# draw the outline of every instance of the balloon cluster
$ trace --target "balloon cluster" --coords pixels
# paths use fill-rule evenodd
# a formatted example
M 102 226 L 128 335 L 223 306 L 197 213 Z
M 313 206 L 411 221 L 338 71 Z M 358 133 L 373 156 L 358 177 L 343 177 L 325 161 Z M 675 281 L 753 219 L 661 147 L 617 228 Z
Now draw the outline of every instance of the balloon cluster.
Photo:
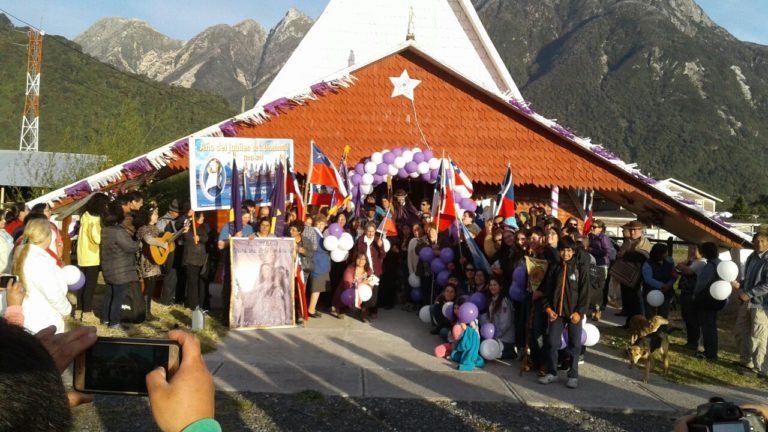
M 76 291 L 80 289 L 84 286 L 85 282 L 85 275 L 81 272 L 79 268 L 73 265 L 67 265 L 62 268 L 64 275 L 64 280 L 68 287 L 69 291 Z
M 440 287 L 446 286 L 452 272 L 455 268 L 455 264 L 453 262 L 455 258 L 455 254 L 453 250 L 448 247 L 441 249 L 436 253 L 432 247 L 427 246 L 422 248 L 418 254 L 421 261 L 428 263 L 432 272 L 435 276 L 437 285 Z M 412 280 L 409 276 L 409 282 L 413 288 L 419 287 L 410 282 L 416 282 L 418 278 Z
M 517 265 L 513 271 L 512 283 L 508 294 L 510 299 L 517 302 L 522 302 L 525 300 L 527 291 L 527 281 L 528 277 L 526 264 Z
M 371 299 L 373 294 L 373 290 L 371 286 L 365 283 L 357 285 L 357 294 L 361 302 L 365 302 Z M 355 300 L 355 288 L 348 288 L 341 293 L 341 300 L 343 304 L 349 307 L 356 307 Z
M 732 261 L 721 261 L 717 267 L 717 274 L 722 280 L 715 281 L 710 287 L 710 293 L 713 299 L 721 301 L 727 299 L 730 295 L 732 291 L 731 282 L 735 280 L 738 277 L 739 273 L 738 265 Z
M 441 159 L 434 156 L 432 150 L 422 150 L 418 148 L 396 148 L 373 153 L 370 158 L 367 158 L 355 165 L 349 176 L 352 187 L 351 193 L 354 197 L 358 190 L 363 197 L 371 194 L 375 186 L 385 182 L 387 177 L 403 179 L 410 178 L 414 179 L 419 178 L 428 183 L 433 183 L 437 180 L 441 163 Z M 475 211 L 477 207 L 476 203 L 470 199 L 471 195 L 465 187 L 458 187 L 454 197 L 455 201 L 461 209 Z
M 349 252 L 354 247 L 354 240 L 351 234 L 344 232 L 343 227 L 337 223 L 333 223 L 327 228 L 323 241 L 323 245 L 326 250 L 329 251 L 331 259 L 335 262 L 343 262 L 348 258 Z

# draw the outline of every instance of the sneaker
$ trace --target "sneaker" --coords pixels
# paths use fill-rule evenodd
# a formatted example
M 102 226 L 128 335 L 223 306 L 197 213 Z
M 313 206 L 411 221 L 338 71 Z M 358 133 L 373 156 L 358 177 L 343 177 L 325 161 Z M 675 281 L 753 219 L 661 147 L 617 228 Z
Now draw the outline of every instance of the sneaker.
M 574 389 L 578 387 L 578 379 L 576 378 L 568 378 L 566 385 L 569 388 Z
M 556 376 L 552 374 L 546 374 L 546 375 L 540 378 L 539 378 L 538 382 L 541 384 L 549 384 L 557 380 Z
M 585 360 L 584 355 L 580 355 L 578 360 L 578 364 L 581 365 L 585 363 Z

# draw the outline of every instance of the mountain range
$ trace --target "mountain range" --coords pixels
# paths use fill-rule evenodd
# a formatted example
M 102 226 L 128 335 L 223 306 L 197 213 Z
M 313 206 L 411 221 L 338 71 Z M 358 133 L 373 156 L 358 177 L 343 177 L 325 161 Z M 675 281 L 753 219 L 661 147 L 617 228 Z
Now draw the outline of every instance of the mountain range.
M 693 0 L 472 0 L 476 10 L 517 85 L 534 109 L 619 154 L 656 178 L 674 177 L 730 201 L 740 194 L 755 201 L 768 187 L 766 146 L 768 142 L 768 47 L 739 41 L 709 18 Z M 224 96 L 234 108 L 251 107 L 312 25 L 312 19 L 292 8 L 269 33 L 251 19 L 233 26 L 221 25 L 210 27 L 188 41 L 177 41 L 160 34 L 143 21 L 123 18 L 105 18 L 74 39 L 86 53 L 125 71 L 140 74 L 173 86 L 189 87 Z

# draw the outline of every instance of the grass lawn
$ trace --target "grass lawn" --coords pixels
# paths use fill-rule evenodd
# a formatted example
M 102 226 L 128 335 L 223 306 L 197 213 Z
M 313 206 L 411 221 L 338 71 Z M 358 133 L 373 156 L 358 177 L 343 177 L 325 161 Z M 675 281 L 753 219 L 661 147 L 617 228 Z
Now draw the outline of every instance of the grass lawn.
M 166 306 L 152 301 L 152 314 L 159 320 L 132 325 L 126 330 L 118 330 L 112 329 L 98 323 L 85 323 L 70 317 L 65 318 L 66 327 L 70 329 L 85 325 L 96 325 L 98 336 L 152 338 L 156 339 L 165 338 L 168 331 L 174 329 L 179 329 L 191 331 L 191 317 L 192 311 L 181 305 Z M 205 314 L 205 324 L 204 329 L 195 333 L 200 341 L 203 353 L 215 350 L 215 345 L 228 332 L 228 328 L 222 325 L 223 312 L 219 311 L 213 311 Z M 94 311 L 97 317 L 101 317 L 101 307 L 104 294 L 105 286 L 100 284 L 97 288 L 94 297 Z
M 704 384 L 747 387 L 753 388 L 768 389 L 768 381 L 751 376 L 740 374 L 740 368 L 731 363 L 738 360 L 738 356 L 732 329 L 734 325 L 736 316 L 735 309 L 727 308 L 718 315 L 718 325 L 719 359 L 715 362 L 695 358 L 692 351 L 681 348 L 686 341 L 685 336 L 684 324 L 678 310 L 670 312 L 670 327 L 673 329 L 669 338 L 670 342 L 670 372 L 665 378 L 671 382 L 689 384 Z M 629 345 L 628 331 L 619 327 L 601 327 L 601 343 L 619 350 L 623 353 Z M 654 373 L 661 375 L 662 371 L 661 355 L 658 351 L 655 355 Z

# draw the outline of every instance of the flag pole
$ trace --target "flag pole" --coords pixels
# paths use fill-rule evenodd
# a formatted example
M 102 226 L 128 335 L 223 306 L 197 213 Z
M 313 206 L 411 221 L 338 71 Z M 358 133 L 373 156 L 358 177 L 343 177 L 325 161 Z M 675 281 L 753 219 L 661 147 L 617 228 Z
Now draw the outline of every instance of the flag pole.
M 460 263 L 462 274 L 465 274 L 464 269 L 464 264 L 462 264 L 463 258 L 463 254 L 461 244 L 461 239 L 463 232 L 460 225 L 459 217 L 463 217 L 463 212 L 460 216 L 456 216 L 455 220 L 457 232 L 458 243 L 458 247 L 460 259 L 459 263 Z M 451 170 L 452 170 L 450 178 L 451 184 L 451 191 L 455 190 L 455 185 L 454 181 L 455 179 L 453 169 L 451 165 Z M 459 208 L 454 199 L 454 205 L 455 209 Z M 465 237 L 464 241 L 467 242 L 468 241 Z

